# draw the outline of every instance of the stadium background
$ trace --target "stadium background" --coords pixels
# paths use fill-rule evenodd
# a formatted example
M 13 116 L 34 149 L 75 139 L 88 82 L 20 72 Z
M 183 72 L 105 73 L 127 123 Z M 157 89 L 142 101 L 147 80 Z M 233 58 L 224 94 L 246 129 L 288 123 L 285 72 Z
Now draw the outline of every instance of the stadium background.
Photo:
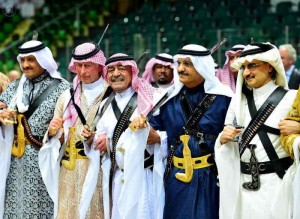
M 38 39 L 46 43 L 53 53 L 55 59 L 58 63 L 61 75 L 71 82 L 74 75 L 69 72 L 67 67 L 71 57 L 72 49 L 77 45 L 83 42 L 98 42 L 107 24 L 109 27 L 100 45 L 107 57 L 118 52 L 126 53 L 138 58 L 146 49 L 150 51 L 149 55 L 138 65 L 142 71 L 147 60 L 157 53 L 166 52 L 174 55 L 179 48 L 190 43 L 200 44 L 208 48 L 212 47 L 223 38 L 227 38 L 227 42 L 213 54 L 216 63 L 222 66 L 225 60 L 225 51 L 236 44 L 248 44 L 252 38 L 255 42 L 270 42 L 277 46 L 286 43 L 290 43 L 296 48 L 298 55 L 296 66 L 300 68 L 300 0 L 283 1 L 277 0 L 150 0 L 85 0 L 60 1 L 48 0 L 29 1 L 23 0 L 0 0 L 1 11 L 0 16 L 0 71 L 6 73 L 11 69 L 20 69 L 16 59 L 17 53 L 17 47 L 32 37 L 33 30 L 37 31 L 39 35 Z

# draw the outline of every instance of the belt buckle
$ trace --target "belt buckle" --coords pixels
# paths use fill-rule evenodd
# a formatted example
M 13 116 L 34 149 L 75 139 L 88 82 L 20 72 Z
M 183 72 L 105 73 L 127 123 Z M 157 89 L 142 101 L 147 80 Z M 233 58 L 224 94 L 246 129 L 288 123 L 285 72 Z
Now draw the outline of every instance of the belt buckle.
M 246 171 L 250 171 L 250 163 L 245 163 L 246 169 Z
M 202 139 L 203 137 L 203 133 L 199 132 L 197 132 L 196 136 L 198 137 L 196 138 Z
M 258 170 L 261 171 L 261 172 L 266 170 L 266 165 L 262 163 L 260 164 L 258 164 Z

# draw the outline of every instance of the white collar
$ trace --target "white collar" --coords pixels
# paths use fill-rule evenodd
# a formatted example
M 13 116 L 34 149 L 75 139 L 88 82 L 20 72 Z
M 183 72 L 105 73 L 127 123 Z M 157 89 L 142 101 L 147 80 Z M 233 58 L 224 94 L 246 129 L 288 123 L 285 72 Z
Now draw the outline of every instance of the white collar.
M 86 84 L 82 83 L 82 89 L 85 90 L 94 90 L 95 88 L 99 89 L 100 86 L 102 89 L 104 81 L 102 77 L 99 78 L 99 79 L 92 83 L 88 84 Z
M 133 88 L 131 87 L 128 88 L 124 91 L 121 93 L 116 93 L 116 98 L 120 98 L 125 97 L 130 95 L 131 96 L 134 92 Z
M 88 84 L 83 84 L 82 82 L 82 90 L 85 97 L 87 101 L 87 105 L 90 106 L 99 95 L 103 92 L 104 88 L 104 81 L 101 76 L 98 80 L 92 83 Z
M 269 81 L 268 83 L 261 87 L 256 89 L 254 87 L 253 92 L 254 96 L 259 96 L 267 94 L 273 92 L 273 91 L 277 86 L 273 80 Z

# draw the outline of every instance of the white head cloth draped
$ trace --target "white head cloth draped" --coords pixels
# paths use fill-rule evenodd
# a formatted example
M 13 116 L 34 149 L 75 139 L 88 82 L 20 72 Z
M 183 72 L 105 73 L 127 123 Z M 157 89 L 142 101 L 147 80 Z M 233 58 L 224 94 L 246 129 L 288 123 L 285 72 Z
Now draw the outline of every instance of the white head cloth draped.
M 247 45 L 240 55 L 238 59 L 234 62 L 233 62 L 231 66 L 237 69 L 239 69 L 238 74 L 236 86 L 236 109 L 237 109 L 235 113 L 238 124 L 242 119 L 239 112 L 244 112 L 243 106 L 241 103 L 243 97 L 242 92 L 242 88 L 244 83 L 245 83 L 243 75 L 243 71 L 240 67 L 245 61 L 252 62 L 253 60 L 257 60 L 261 61 L 266 62 L 273 66 L 276 72 L 276 76 L 275 83 L 276 85 L 281 86 L 287 89 L 288 85 L 286 79 L 284 68 L 281 57 L 279 51 L 277 47 L 267 42 L 268 43 L 254 43 Z
M 241 45 L 240 44 L 233 46 L 233 47 L 225 52 L 226 59 L 222 69 L 219 69 L 216 73 L 217 77 L 219 78 L 221 82 L 227 85 L 231 88 L 233 92 L 235 92 L 236 86 L 236 80 L 233 75 L 230 68 L 230 58 L 234 56 L 238 56 L 242 51 L 245 47 L 245 45 Z
M 147 62 L 142 78 L 146 80 L 150 83 L 154 82 L 153 72 L 153 68 L 155 64 L 160 64 L 164 66 L 170 66 L 170 68 L 174 69 L 174 67 L 173 56 L 170 55 L 166 53 L 160 53 L 156 55 Z
M 43 43 L 39 41 L 35 40 L 31 40 L 31 41 L 26 42 L 22 45 L 19 48 L 19 54 L 17 57 L 17 59 L 20 65 L 21 70 L 23 71 L 21 64 L 21 58 L 24 57 L 32 55 L 34 56 L 39 64 L 43 69 L 47 70 L 51 77 L 53 78 L 57 78 L 61 79 L 61 75 L 56 71 L 58 67 L 49 48 Z M 25 75 L 23 74 L 20 80 L 16 95 L 17 95 L 16 103 L 18 107 L 19 112 L 23 113 L 23 112 L 27 111 L 29 106 L 24 104 L 22 101 L 23 93 L 23 86 L 26 80 L 27 79 Z
M 91 43 L 84 43 L 79 45 L 73 50 L 72 54 L 72 58 L 68 67 L 69 70 L 74 73 L 78 73 L 76 71 L 75 63 L 91 62 L 99 65 L 103 67 L 104 67 L 106 59 L 103 52 L 100 49 L 98 45 Z M 69 104 L 66 112 L 64 116 L 65 120 L 70 122 L 71 125 L 74 125 L 77 119 L 78 115 L 73 104 Z M 75 91 L 74 98 L 76 104 L 80 106 L 80 99 L 81 87 L 77 85 L 79 85 L 80 81 L 79 82 L 78 77 L 77 74 L 73 80 L 73 87 Z
M 108 73 L 108 67 L 111 66 L 119 65 L 126 66 L 131 66 L 132 70 L 132 81 L 131 85 L 134 91 L 138 92 L 138 113 L 140 113 L 144 115 L 147 115 L 153 107 L 154 92 L 162 92 L 161 90 L 153 87 L 145 80 L 141 78 L 138 77 L 139 70 L 136 63 L 132 57 L 122 53 L 118 53 L 113 55 L 106 61 L 106 64 L 103 70 L 103 77 L 105 81 L 108 81 L 107 75 Z
M 233 95 L 232 90 L 227 86 L 221 83 L 217 77 L 215 76 L 215 72 L 214 61 L 208 50 L 204 47 L 199 45 L 193 44 L 189 44 L 180 49 L 174 57 L 174 61 L 176 69 L 174 72 L 174 78 L 175 90 L 172 94 L 172 96 L 176 95 L 184 85 L 179 81 L 178 71 L 177 73 L 178 64 L 177 62 L 179 58 L 190 58 L 195 68 L 200 75 L 205 79 L 204 83 L 204 87 L 205 93 L 211 94 L 224 95 L 230 97 Z M 200 55 L 201 53 L 205 53 L 205 55 Z

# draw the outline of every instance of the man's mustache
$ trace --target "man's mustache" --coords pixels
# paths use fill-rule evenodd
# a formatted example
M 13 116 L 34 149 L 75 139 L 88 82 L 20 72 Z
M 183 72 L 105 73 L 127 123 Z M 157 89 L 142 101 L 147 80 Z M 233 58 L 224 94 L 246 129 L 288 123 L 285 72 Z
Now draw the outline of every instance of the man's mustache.
M 112 77 L 111 80 L 113 82 L 123 81 L 126 79 L 122 76 L 117 76 L 119 77 Z
M 189 74 L 185 72 L 178 72 L 179 75 L 188 76 Z
M 165 72 L 161 72 L 161 74 L 160 72 L 158 76 L 165 76 L 166 78 L 167 74 Z
M 245 79 L 246 80 L 250 79 L 255 78 L 255 76 L 251 74 L 251 75 L 246 76 Z
M 34 68 L 27 67 L 22 69 L 26 71 L 27 70 L 32 70 Z

